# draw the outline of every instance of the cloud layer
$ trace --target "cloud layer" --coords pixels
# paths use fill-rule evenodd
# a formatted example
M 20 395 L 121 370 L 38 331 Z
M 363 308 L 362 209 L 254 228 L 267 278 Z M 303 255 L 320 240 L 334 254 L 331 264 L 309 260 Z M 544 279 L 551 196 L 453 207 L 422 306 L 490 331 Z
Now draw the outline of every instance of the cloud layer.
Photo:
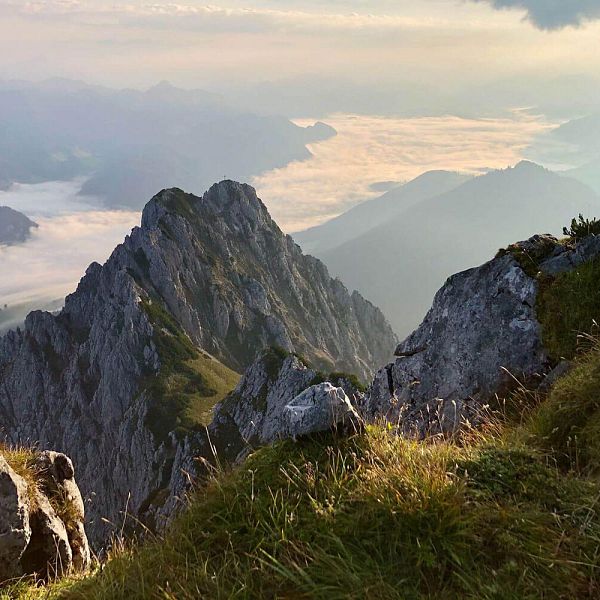
M 45 184 L 17 186 L 11 190 L 0 194 L 0 203 L 24 211 L 39 223 L 39 228 L 33 231 L 31 239 L 24 244 L 10 247 L 0 246 L 0 262 L 2 275 L 0 279 L 0 305 L 14 306 L 24 303 L 42 306 L 73 291 L 88 265 L 93 261 L 104 262 L 115 247 L 134 226 L 139 224 L 140 216 L 138 212 L 88 210 L 81 210 L 82 206 L 76 204 L 75 195 L 80 186 L 80 182 L 50 182 Z
M 546 122 L 523 111 L 514 111 L 513 118 L 471 119 L 456 117 L 389 118 L 338 114 L 323 119 L 339 132 L 333 139 L 309 146 L 315 157 L 307 161 L 294 162 L 286 167 L 268 172 L 252 181 L 259 194 L 280 226 L 288 232 L 298 231 L 328 220 L 361 201 L 382 193 L 373 190 L 373 184 L 391 181 L 401 182 L 411 179 L 428 170 L 441 169 L 476 173 L 493 168 L 504 168 L 519 161 L 534 136 L 549 127 Z M 303 120 L 298 124 L 307 125 L 311 121 Z
M 600 19 L 600 0 L 474 0 L 478 2 L 485 2 L 497 9 L 523 9 L 527 11 L 527 19 L 537 27 L 544 30 L 556 30 L 568 26 L 580 26 L 586 21 Z

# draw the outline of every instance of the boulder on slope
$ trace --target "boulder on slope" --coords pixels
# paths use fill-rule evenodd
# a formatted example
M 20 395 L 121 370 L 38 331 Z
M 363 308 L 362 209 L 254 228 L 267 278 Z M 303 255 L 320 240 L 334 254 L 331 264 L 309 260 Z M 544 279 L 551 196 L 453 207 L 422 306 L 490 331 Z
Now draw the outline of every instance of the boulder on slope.
M 84 527 L 84 510 L 80 492 L 75 482 L 73 465 L 67 456 L 54 452 L 43 452 L 21 465 L 26 471 L 27 477 L 20 476 L 11 466 L 5 457 L 0 454 L 0 583 L 27 575 L 34 575 L 43 579 L 64 574 L 71 571 L 84 571 L 90 567 L 90 552 Z M 6 456 L 11 459 L 11 451 L 6 451 Z
M 327 431 L 348 426 L 358 427 L 360 419 L 345 392 L 341 387 L 334 387 L 329 381 L 309 387 L 297 396 L 283 408 L 283 424 L 282 437 L 288 437 L 295 439 L 301 436 Z

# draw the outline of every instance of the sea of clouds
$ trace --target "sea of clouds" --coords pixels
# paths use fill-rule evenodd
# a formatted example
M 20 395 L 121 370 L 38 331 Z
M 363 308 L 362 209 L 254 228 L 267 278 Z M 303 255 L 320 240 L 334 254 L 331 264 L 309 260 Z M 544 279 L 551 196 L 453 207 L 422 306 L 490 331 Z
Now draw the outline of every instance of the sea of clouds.
M 429 170 L 441 169 L 475 173 L 511 166 L 523 158 L 527 148 L 534 138 L 555 125 L 526 110 L 515 110 L 505 117 L 473 119 L 452 116 L 409 118 L 398 118 L 344 114 L 335 114 L 321 119 L 337 130 L 338 136 L 308 147 L 314 155 L 309 161 L 298 161 L 255 178 L 253 183 L 274 218 L 285 231 L 294 232 L 316 225 L 336 216 L 360 202 L 381 194 L 377 187 L 380 182 L 405 182 Z M 313 119 L 295 121 L 301 126 L 312 124 Z
M 0 313 L 0 329 L 3 322 L 18 323 L 31 308 L 60 308 L 66 295 L 73 291 L 88 265 L 93 261 L 104 262 L 115 247 L 133 227 L 139 223 L 139 212 L 103 210 L 100 203 L 88 200 L 84 203 L 77 195 L 83 181 L 79 180 L 70 182 L 51 182 L 29 185 L 17 184 L 5 192 L 0 192 L 0 205 L 9 206 L 26 214 L 39 225 L 26 243 L 10 247 L 0 246 L 0 308 L 6 305 L 11 310 L 5 312 L 5 319 Z

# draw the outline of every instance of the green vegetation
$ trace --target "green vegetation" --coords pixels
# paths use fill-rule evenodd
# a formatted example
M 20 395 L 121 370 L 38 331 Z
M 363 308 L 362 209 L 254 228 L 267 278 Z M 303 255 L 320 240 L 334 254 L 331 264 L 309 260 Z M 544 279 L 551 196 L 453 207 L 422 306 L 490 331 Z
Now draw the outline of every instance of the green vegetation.
M 356 375 L 343 372 L 332 372 L 328 374 L 320 371 L 319 370 L 311 382 L 311 385 L 315 385 L 327 381 L 336 386 L 340 386 L 343 382 L 347 382 L 356 390 L 362 392 L 366 392 L 366 386 L 360 381 Z
M 600 347 L 596 344 L 592 350 L 578 358 L 575 367 L 564 377 L 556 383 L 548 397 L 531 416 L 527 428 L 536 444 L 545 450 L 551 452 L 561 467 L 584 474 L 597 475 L 600 467 Z
M 501 257 L 510 254 L 519 264 L 525 273 L 534 279 L 538 275 L 540 263 L 549 256 L 551 252 L 555 249 L 556 243 L 549 238 L 540 238 L 540 242 L 532 248 L 526 250 L 521 244 L 513 244 L 505 248 L 499 250 L 495 257 Z
M 596 235 L 600 234 L 600 220 L 594 218 L 590 220 L 584 218 L 580 212 L 577 219 L 573 218 L 569 227 L 563 227 L 563 234 L 577 241 L 591 235 Z
M 560 274 L 554 278 L 541 279 L 536 308 L 537 316 L 542 326 L 543 342 L 553 359 L 565 358 L 570 359 L 575 356 L 581 336 L 592 333 L 600 320 L 600 258 L 585 263 L 570 271 Z
M 42 598 L 70 600 L 237 598 L 376 598 L 405 600 L 438 599 L 456 600 L 591 599 L 600 595 L 600 516 L 597 509 L 600 484 L 570 463 L 564 471 L 555 465 L 560 452 L 536 426 L 546 405 L 540 404 L 521 426 L 503 424 L 486 433 L 469 433 L 457 440 L 408 441 L 393 435 L 387 427 L 370 426 L 363 433 L 347 438 L 324 434 L 294 443 L 288 440 L 255 452 L 241 468 L 217 474 L 197 495 L 164 538 L 114 552 L 104 569 L 85 579 L 63 582 L 42 591 L 29 587 L 13 593 L 23 600 Z M 585 359 L 580 366 L 584 370 L 591 364 Z
M 173 189 L 164 202 L 164 206 L 171 212 L 184 216 L 187 220 L 193 220 L 198 218 L 194 211 L 193 204 L 195 198 L 192 194 L 188 194 L 179 189 Z
M 272 381 L 276 379 L 284 361 L 290 354 L 282 348 L 273 346 L 267 349 L 263 354 L 263 361 L 268 378 Z
M 4 458 L 15 473 L 24 479 L 27 485 L 31 512 L 35 511 L 38 506 L 37 502 L 38 492 L 45 494 L 56 513 L 68 529 L 74 523 L 81 519 L 76 507 L 70 498 L 65 493 L 47 493 L 40 476 L 40 472 L 35 463 L 37 454 L 34 449 L 22 446 L 8 446 L 0 443 L 0 455 Z
M 198 375 L 202 377 L 205 383 L 215 393 L 209 396 L 203 396 L 199 388 L 192 391 L 187 411 L 188 418 L 194 423 L 208 425 L 212 419 L 212 412 L 215 404 L 221 401 L 237 384 L 240 378 L 239 374 L 233 371 L 212 357 L 200 351 L 198 358 L 188 361 L 188 366 Z
M 8 446 L 0 443 L 0 454 L 17 475 L 21 476 L 26 482 L 31 496 L 35 497 L 34 489 L 37 489 L 38 475 L 34 467 L 35 455 L 33 449 L 21 446 Z
M 210 421 L 210 413 L 215 404 L 222 400 L 235 386 L 239 378 L 238 374 L 232 371 L 207 354 L 199 352 L 174 319 L 164 308 L 159 301 L 142 301 L 142 306 L 155 329 L 153 340 L 161 361 L 160 373 L 149 377 L 146 389 L 151 399 L 147 420 L 149 427 L 158 438 L 162 439 L 171 431 L 185 432 L 199 425 L 203 425 Z

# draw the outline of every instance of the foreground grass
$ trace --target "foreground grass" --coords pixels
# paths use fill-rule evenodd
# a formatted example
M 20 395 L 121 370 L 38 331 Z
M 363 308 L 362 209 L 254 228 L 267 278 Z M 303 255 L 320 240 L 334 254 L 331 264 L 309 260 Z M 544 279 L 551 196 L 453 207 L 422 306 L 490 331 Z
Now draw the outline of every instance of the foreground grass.
M 115 551 L 104 567 L 85 579 L 66 579 L 45 588 L 24 581 L 0 594 L 0 598 L 83 600 L 274 598 L 439 600 L 565 600 L 600 598 L 600 346 L 591 344 L 591 350 L 576 357 L 574 369 L 557 382 L 546 398 L 532 393 L 495 429 L 452 440 L 409 441 L 398 438 L 384 427 L 372 427 L 350 438 L 325 435 L 295 442 L 287 441 L 256 451 L 239 469 L 220 473 L 194 495 L 190 505 L 164 537 Z M 27 466 L 27 452 L 14 455 L 13 464 Z
M 442 442 L 420 443 L 398 439 L 383 428 L 374 427 L 347 440 L 326 435 L 297 443 L 285 442 L 255 452 L 240 469 L 219 475 L 195 496 L 188 511 L 181 515 L 165 538 L 148 542 L 138 549 L 119 550 L 102 571 L 84 580 L 59 583 L 57 587 L 37 589 L 23 585 L 10 592 L 17 598 L 106 599 L 278 598 L 503 599 L 530 599 L 597 598 L 600 592 L 597 570 L 599 564 L 600 522 L 596 508 L 600 489 L 596 483 L 559 471 L 547 455 L 508 443 L 498 434 L 461 443 Z

